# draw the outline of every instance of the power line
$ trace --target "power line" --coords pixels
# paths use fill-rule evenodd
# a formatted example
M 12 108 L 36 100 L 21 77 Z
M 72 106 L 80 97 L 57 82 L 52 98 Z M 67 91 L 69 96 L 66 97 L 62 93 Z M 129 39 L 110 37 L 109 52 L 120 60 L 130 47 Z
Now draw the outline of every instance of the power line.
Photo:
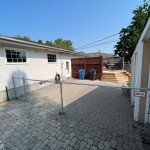
M 114 34 L 102 39 L 98 40 L 94 42 L 89 43 L 85 45 L 79 47 L 74 50 L 76 50 L 80 48 L 87 47 L 85 46 L 91 45 L 98 42 L 108 39 L 115 36 L 119 34 L 119 33 L 115 34 Z
M 80 50 L 85 49 L 98 46 L 107 44 L 119 41 L 116 39 L 113 40 L 101 43 L 95 45 L 84 47 L 77 50 Z
M 118 42 L 117 41 L 113 41 L 111 42 L 105 43 L 93 46 L 87 47 L 80 49 L 78 50 L 86 49 L 98 46 L 109 44 L 114 42 Z

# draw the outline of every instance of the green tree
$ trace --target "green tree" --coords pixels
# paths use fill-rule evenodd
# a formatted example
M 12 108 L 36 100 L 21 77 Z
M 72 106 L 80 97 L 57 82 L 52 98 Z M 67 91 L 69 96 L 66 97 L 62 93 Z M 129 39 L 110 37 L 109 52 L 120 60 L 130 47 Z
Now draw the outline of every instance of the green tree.
M 55 47 L 64 49 L 74 51 L 73 45 L 72 41 L 68 40 L 64 40 L 61 38 L 56 39 L 53 43 L 52 41 L 48 41 L 48 40 L 44 43 L 43 42 L 42 40 L 38 40 L 37 44 L 38 43 L 41 44 L 46 44 L 44 45 Z M 27 41 L 31 41 L 31 39 L 27 36 L 23 36 L 23 37 L 19 35 L 15 36 L 16 39 L 19 39 Z
M 80 53 L 78 54 L 85 55 L 85 52 L 83 51 L 81 51 L 77 53 Z
M 31 41 L 31 39 L 27 36 L 23 36 L 22 39 L 23 40 L 27 41 Z
M 38 40 L 39 45 L 40 44 L 43 44 L 43 41 L 42 40 Z
M 15 36 L 14 38 L 18 39 L 22 39 L 23 38 L 19 35 Z
M 53 42 L 52 41 L 48 41 L 48 39 L 45 43 L 45 45 L 50 46 L 54 46 Z
M 23 37 L 19 35 L 15 36 L 16 39 L 19 39 L 27 41 L 31 41 L 31 39 L 27 36 L 23 36 Z
M 64 40 L 61 38 L 59 38 L 54 41 L 54 45 L 55 47 L 64 49 L 74 51 L 73 45 L 72 41 L 68 40 Z
M 120 36 L 119 41 L 114 47 L 115 49 L 114 52 L 116 56 L 117 54 L 122 57 L 124 55 L 126 60 L 130 60 L 135 49 L 137 43 L 142 32 L 146 22 L 149 16 L 150 10 L 150 8 L 149 1 L 146 1 L 144 0 L 144 2 L 143 6 L 140 6 L 135 10 L 133 12 L 134 15 L 130 24 L 127 28 L 123 28 L 120 32 L 119 34 Z

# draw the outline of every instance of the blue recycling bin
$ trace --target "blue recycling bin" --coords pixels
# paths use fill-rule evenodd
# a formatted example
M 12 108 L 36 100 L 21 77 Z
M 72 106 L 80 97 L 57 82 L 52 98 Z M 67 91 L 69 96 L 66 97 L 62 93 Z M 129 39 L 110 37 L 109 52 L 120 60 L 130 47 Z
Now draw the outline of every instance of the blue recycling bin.
M 79 69 L 78 71 L 79 75 L 79 79 L 82 80 L 84 80 L 85 74 L 85 69 Z

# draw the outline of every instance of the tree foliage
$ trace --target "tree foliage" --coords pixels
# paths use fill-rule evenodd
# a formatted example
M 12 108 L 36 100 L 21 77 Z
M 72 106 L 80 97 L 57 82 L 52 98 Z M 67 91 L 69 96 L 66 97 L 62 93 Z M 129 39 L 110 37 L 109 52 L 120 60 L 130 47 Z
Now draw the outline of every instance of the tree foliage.
M 74 50 L 73 45 L 73 43 L 69 40 L 64 40 L 61 38 L 59 38 L 54 41 L 55 42 L 50 41 L 46 41 L 45 44 L 45 45 L 50 46 L 51 46 L 64 49 L 73 51 Z
M 85 55 L 85 53 L 86 52 L 82 51 L 77 52 L 82 55 Z
M 73 48 L 72 41 L 68 40 L 64 40 L 61 38 L 59 38 L 55 40 L 53 44 L 54 44 L 55 47 L 64 49 L 73 51 L 74 49 Z
M 31 41 L 31 39 L 27 36 L 22 36 L 18 35 L 14 37 L 17 39 L 19 39 L 27 41 Z
M 144 1 L 144 2 L 143 6 L 140 6 L 136 9 L 133 12 L 134 15 L 130 24 L 127 28 L 124 28 L 120 31 L 119 36 L 120 34 L 119 42 L 114 46 L 115 50 L 114 51 L 116 56 L 117 54 L 122 57 L 124 55 L 126 59 L 126 60 L 130 60 L 135 49 L 137 43 L 142 32 L 146 22 L 149 16 L 150 12 L 150 8 L 149 1 Z
M 54 46 L 53 42 L 52 41 L 48 41 L 48 39 L 45 43 L 45 45 L 50 46 Z
M 38 42 L 36 43 L 43 44 L 43 41 L 42 40 L 38 40 Z
M 38 43 L 41 44 L 46 44 L 44 45 L 55 47 L 64 49 L 72 51 L 74 51 L 73 44 L 71 40 L 64 40 L 61 38 L 56 39 L 53 43 L 52 41 L 48 41 L 48 40 L 44 43 L 43 42 L 42 40 L 38 40 L 37 44 Z M 27 41 L 31 41 L 31 39 L 27 36 L 22 36 L 18 35 L 13 38 L 24 40 Z

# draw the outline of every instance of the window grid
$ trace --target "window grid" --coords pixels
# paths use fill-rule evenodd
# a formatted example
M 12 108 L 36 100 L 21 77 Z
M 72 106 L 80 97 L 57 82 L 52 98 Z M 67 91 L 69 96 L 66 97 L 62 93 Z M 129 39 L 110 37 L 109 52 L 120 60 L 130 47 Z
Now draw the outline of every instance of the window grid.
M 56 55 L 54 54 L 47 54 L 48 62 L 56 62 Z
M 13 50 L 6 49 L 6 58 L 8 63 L 26 63 L 27 61 L 26 56 L 26 52 L 25 51 L 21 51 Z

